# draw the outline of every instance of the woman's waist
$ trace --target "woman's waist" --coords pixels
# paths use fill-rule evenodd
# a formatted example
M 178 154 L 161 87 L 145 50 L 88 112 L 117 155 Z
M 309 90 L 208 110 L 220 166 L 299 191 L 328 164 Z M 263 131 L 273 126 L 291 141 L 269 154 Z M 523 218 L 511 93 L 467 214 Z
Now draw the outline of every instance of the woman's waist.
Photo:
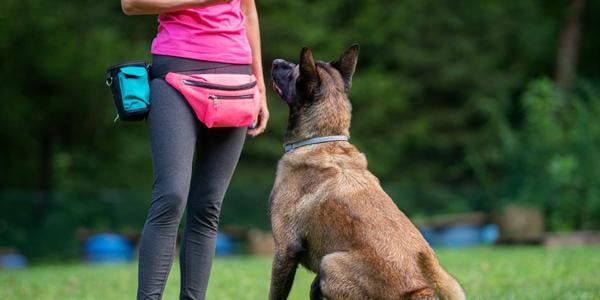
M 165 75 L 170 72 L 174 72 L 188 74 L 198 74 L 202 73 L 207 74 L 251 74 L 251 64 L 236 64 L 212 61 L 194 59 L 182 57 L 167 55 L 153 54 L 152 58 L 151 75 L 152 78 L 164 78 Z

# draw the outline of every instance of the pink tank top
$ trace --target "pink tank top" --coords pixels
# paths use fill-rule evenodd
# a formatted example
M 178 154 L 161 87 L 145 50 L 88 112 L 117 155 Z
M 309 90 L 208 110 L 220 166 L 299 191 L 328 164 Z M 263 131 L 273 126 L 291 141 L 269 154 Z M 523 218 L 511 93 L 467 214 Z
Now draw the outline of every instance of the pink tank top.
M 240 0 L 234 0 L 228 3 L 212 5 L 202 8 L 194 8 L 168 13 L 160 14 L 158 18 L 159 25 L 157 34 L 152 43 L 151 54 L 167 55 L 200 60 L 237 64 L 252 64 L 251 49 L 247 39 L 245 27 L 245 18 L 240 7 Z

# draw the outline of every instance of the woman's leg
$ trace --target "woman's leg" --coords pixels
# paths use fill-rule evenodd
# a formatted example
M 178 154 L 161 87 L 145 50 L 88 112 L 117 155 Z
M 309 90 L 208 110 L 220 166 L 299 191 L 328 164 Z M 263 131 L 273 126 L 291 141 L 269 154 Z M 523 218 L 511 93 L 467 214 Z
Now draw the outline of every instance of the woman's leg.
M 193 158 L 198 130 L 196 117 L 184 98 L 163 79 L 156 79 L 151 82 L 151 99 L 152 107 L 147 119 L 154 171 L 154 176 L 151 206 L 145 223 L 140 242 L 137 299 L 160 299 L 172 264 L 178 226 L 184 211 L 189 190 Z
M 181 269 L 181 299 L 204 299 L 206 291 L 214 254 L 217 229 L 222 201 L 239 158 L 244 143 L 247 128 L 218 128 L 208 129 L 201 125 L 197 145 L 197 152 L 187 209 L 185 230 L 181 245 L 180 263 Z

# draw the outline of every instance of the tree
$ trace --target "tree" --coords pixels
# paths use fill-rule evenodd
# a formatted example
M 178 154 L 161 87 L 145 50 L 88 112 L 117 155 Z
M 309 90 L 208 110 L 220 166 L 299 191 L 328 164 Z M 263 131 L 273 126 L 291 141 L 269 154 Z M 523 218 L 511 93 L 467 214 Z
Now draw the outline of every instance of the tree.
M 569 88 L 572 84 L 576 72 L 577 56 L 579 45 L 579 40 L 581 28 L 581 16 L 585 6 L 585 0 L 572 0 L 569 5 L 561 33 L 560 42 L 556 65 L 555 80 L 558 86 L 563 89 Z

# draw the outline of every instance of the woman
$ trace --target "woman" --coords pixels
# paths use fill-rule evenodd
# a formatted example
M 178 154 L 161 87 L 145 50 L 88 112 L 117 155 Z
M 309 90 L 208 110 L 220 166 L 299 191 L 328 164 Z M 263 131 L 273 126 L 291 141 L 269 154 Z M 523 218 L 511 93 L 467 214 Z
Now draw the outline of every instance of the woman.
M 147 119 L 152 153 L 154 176 L 152 202 L 141 237 L 140 248 L 137 299 L 160 299 L 173 261 L 178 226 L 187 205 L 186 224 L 181 243 L 180 261 L 181 271 L 180 299 L 204 299 L 214 253 L 217 228 L 222 200 L 240 155 L 246 134 L 254 137 L 264 131 L 269 115 L 267 107 L 261 61 L 258 18 L 254 0 L 122 0 L 123 12 L 128 15 L 158 14 L 158 32 L 152 44 L 153 63 L 151 73 L 151 99 L 152 107 Z M 169 72 L 243 74 L 255 74 L 259 88 L 261 107 L 256 128 L 248 130 L 244 128 L 207 128 L 199 122 L 184 98 L 165 81 L 164 76 Z

